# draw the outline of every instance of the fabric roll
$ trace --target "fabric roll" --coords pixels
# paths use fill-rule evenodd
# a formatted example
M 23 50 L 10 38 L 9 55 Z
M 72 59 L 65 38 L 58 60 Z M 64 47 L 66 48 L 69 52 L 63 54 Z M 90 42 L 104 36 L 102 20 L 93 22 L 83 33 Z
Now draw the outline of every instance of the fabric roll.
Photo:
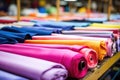
M 14 20 L 16 21 L 12 20 L 0 20 L 0 23 L 4 24 L 7 23 L 8 24 L 9 23 L 13 23 L 18 21 Z
M 52 33 L 52 31 L 50 30 L 42 30 L 38 29 L 40 30 L 28 28 L 26 27 L 20 28 L 12 26 L 13 27 L 3 27 L 1 30 L 13 32 L 20 33 L 26 33 L 33 34 L 33 33 L 37 35 L 51 35 Z
M 67 20 L 67 22 L 82 22 L 86 23 L 84 22 L 89 23 L 102 23 L 107 20 L 101 20 L 103 19 L 99 20 L 99 18 L 90 18 L 92 19 L 89 18 L 87 19 L 79 20 L 73 19 L 75 20 Z M 65 21 L 66 23 L 66 20 Z
M 26 31 L 34 33 L 37 33 L 39 35 L 51 35 L 53 32 L 53 30 L 49 30 L 45 29 L 47 30 L 43 29 L 37 29 L 30 27 L 32 28 L 26 27 L 22 27 L 19 29 Z
M 38 44 L 61 44 L 74 45 L 84 45 L 89 47 L 93 49 L 97 52 L 98 56 L 99 61 L 100 60 L 104 60 L 103 59 L 107 53 L 107 49 L 106 44 L 104 41 L 100 41 L 88 40 L 26 40 L 25 43 L 31 43 L 35 44 L 33 43 Z
M 6 38 L 7 39 L 7 43 L 17 43 L 18 42 L 23 43 L 25 39 L 31 39 L 32 37 L 32 36 L 26 33 L 14 33 L 1 30 L 0 29 L 0 34 L 2 38 Z M 3 42 L 4 42 L 4 41 L 3 40 Z
M 114 34 L 118 34 L 120 31 L 120 29 L 112 28 L 98 28 L 94 27 L 94 28 L 89 27 L 85 28 L 75 27 L 75 30 L 79 30 L 90 31 L 113 31 Z
M 1 51 L 12 52 L 12 53 L 21 55 L 28 56 L 36 58 L 38 58 L 51 61 L 63 64 L 66 68 L 68 70 L 69 74 L 70 77 L 79 78 L 81 78 L 85 76 L 87 72 L 88 66 L 87 68 L 87 63 L 83 55 L 84 54 L 80 54 L 77 52 L 75 52 L 71 50 L 55 49 L 46 48 L 34 47 L 19 45 L 19 46 L 15 44 L 14 45 L 6 44 L 2 44 L 1 46 L 0 44 L 0 49 Z
M 0 23 L 3 23 L 1 24 L 6 23 L 11 23 L 16 22 L 18 21 L 14 18 L 6 16 L 1 16 L 0 19 Z
M 77 30 L 83 30 L 87 31 L 85 30 L 90 31 L 88 30 L 99 31 L 97 30 L 102 31 L 113 31 L 113 34 L 115 38 L 114 39 L 116 43 L 117 47 L 116 45 L 116 49 L 119 51 L 120 46 L 119 48 L 120 42 L 119 43 L 120 37 L 120 29 L 118 28 L 95 28 L 97 27 L 91 28 L 92 27 L 88 28 L 84 29 L 86 28 L 82 29 L 83 28 L 77 28 Z M 87 36 L 89 36 L 88 34 Z
M 16 75 L 2 70 L 0 70 L 0 80 L 29 80 L 29 79 Z
M 97 33 L 99 34 L 95 33 L 97 34 L 93 33 L 94 34 L 90 33 L 92 34 L 87 33 L 83 34 L 77 33 L 64 33 L 62 34 L 69 35 L 73 35 L 84 36 L 91 37 L 95 37 L 108 38 L 115 39 L 115 36 L 114 35 L 110 33 L 106 34 L 101 34 Z
M 83 36 L 87 36 L 91 37 L 89 36 L 94 37 L 99 37 L 110 38 L 108 37 L 113 38 L 114 36 L 112 31 L 110 31 L 106 32 L 108 31 L 99 31 L 98 34 L 96 30 L 96 32 L 92 31 L 82 31 L 84 32 L 80 31 L 62 31 L 62 34 L 73 35 L 79 35 Z
M 69 27 L 70 30 L 70 26 L 72 30 L 75 26 L 84 27 L 89 26 L 91 24 L 88 22 L 75 22 L 77 23 L 71 22 L 64 22 L 60 21 L 62 22 L 50 21 L 35 21 L 36 25 L 48 26 L 48 25 L 52 27 L 58 27 L 56 26 L 63 28 L 67 27 L 65 28 Z M 72 26 L 74 27 L 71 27 Z
M 65 80 L 67 76 L 67 71 L 61 64 L 55 63 L 48 61 L 44 61 L 46 60 L 32 58 L 23 56 L 10 53 L 6 52 L 4 52 L 0 51 L 0 68 L 13 73 L 29 78 L 31 80 Z
M 12 24 L 17 26 L 32 26 L 36 24 L 34 22 L 29 22 L 30 21 L 30 17 L 29 20 L 27 19 L 27 21 L 25 21 L 23 20 L 23 21 L 20 21 Z M 21 16 L 22 18 L 23 16 Z M 26 16 L 24 18 L 26 17 Z M 33 17 L 32 18 L 33 19 Z M 27 18 L 28 18 L 28 17 Z M 25 19 L 26 20 L 26 19 Z
M 37 23 L 33 26 L 42 26 L 52 28 L 61 28 L 63 30 L 73 30 L 75 26 L 74 25 L 61 23 L 52 21 L 36 21 L 38 22 L 34 21 Z
M 86 18 L 85 21 L 88 21 L 94 23 L 102 23 L 108 20 L 106 19 L 108 18 L 95 18 L 91 17 L 93 18 Z
M 5 23 L 9 24 L 7 23 L 12 23 L 17 22 L 17 20 L 13 18 L 9 17 L 5 17 L 7 16 L 3 17 L 1 15 L 0 19 L 0 23 L 5 24 Z
M 68 31 L 62 31 L 62 33 L 71 33 L 75 34 L 73 33 L 86 34 L 94 34 L 92 33 L 97 34 L 109 34 L 107 33 L 112 34 L 114 32 L 110 31 L 97 31 L 95 32 L 91 30 L 91 31 L 78 30 L 72 30 Z
M 75 45 L 69 46 L 71 45 L 59 45 L 51 44 L 53 45 L 49 44 L 18 44 L 18 46 L 21 45 L 29 46 L 36 47 L 40 47 L 41 48 L 42 47 L 47 48 L 60 49 L 67 49 L 72 50 L 76 52 L 82 53 L 87 61 L 87 65 L 89 68 L 93 68 L 97 66 L 98 60 L 98 56 L 95 50 L 92 49 L 86 46 L 81 46 Z
M 118 38 L 116 42 L 117 48 L 117 52 L 119 52 L 120 50 L 120 36 L 119 39 Z
M 40 29 L 47 30 L 52 30 L 54 34 L 55 33 L 62 33 L 62 29 L 60 28 L 52 28 L 40 26 L 32 26 L 36 29 Z
M 98 28 L 102 27 L 100 28 L 115 28 L 120 29 L 120 25 L 115 25 L 109 24 L 111 25 L 107 24 L 102 24 L 98 23 L 94 23 L 90 25 L 90 27 L 94 27 Z
M 120 23 L 119 22 L 115 22 L 109 21 L 107 22 L 102 23 L 105 24 L 109 24 L 116 25 L 120 25 Z
M 18 43 L 19 42 L 11 38 L 0 37 L 0 44 L 9 44 L 7 43 L 12 44 Z
M 33 35 L 32 40 L 92 40 L 101 41 L 102 40 L 106 42 L 107 50 L 107 55 L 105 55 L 110 57 L 113 56 L 116 51 L 115 47 L 116 48 L 115 42 L 114 42 L 109 38 L 105 38 L 91 37 L 79 36 L 69 35 L 65 35 L 57 34 L 59 35 L 54 36 L 56 35 L 52 36 L 34 36 Z M 114 45 L 114 46 L 113 47 L 113 45 Z

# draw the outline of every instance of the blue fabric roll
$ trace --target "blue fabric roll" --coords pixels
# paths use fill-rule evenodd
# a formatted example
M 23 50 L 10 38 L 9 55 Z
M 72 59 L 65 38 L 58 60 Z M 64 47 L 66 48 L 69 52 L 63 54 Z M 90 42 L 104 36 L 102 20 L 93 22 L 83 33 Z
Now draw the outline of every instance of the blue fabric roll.
M 11 43 L 9 44 L 19 43 L 17 41 L 11 38 L 8 38 L 8 39 L 4 37 L 1 37 L 0 35 L 0 44 L 6 44 Z
M 0 37 L 3 37 L 0 39 L 4 39 L 5 40 L 6 38 L 6 43 L 17 43 L 18 42 L 23 43 L 25 41 L 23 40 L 30 39 L 33 37 L 26 33 L 14 33 L 1 30 L 0 29 L 0 34 L 1 36 Z M 2 41 L 1 43 L 3 43 Z M 5 44 L 5 41 L 4 42 Z
M 38 26 L 42 26 L 52 28 L 61 28 L 63 30 L 74 30 L 75 25 L 71 24 L 73 25 L 67 23 L 67 24 L 63 22 L 59 22 L 49 21 L 32 21 L 36 23 L 35 26 L 37 25 Z
M 0 70 L 0 80 L 29 80 L 29 79 L 16 75 L 2 70 Z
M 55 26 L 57 26 L 61 28 L 69 27 L 73 27 L 70 29 L 75 29 L 73 28 L 77 26 L 80 27 L 85 27 L 91 24 L 88 22 L 75 22 L 77 23 L 71 22 L 62 22 L 48 21 L 31 21 L 36 23 L 36 25 L 43 25 L 43 26 L 47 25 L 52 26 L 50 25 Z
M 94 23 L 102 23 L 108 20 L 106 19 L 108 18 L 86 18 L 85 21 L 88 21 Z
M 120 14 L 111 14 L 110 19 L 113 20 L 119 20 L 120 18 Z
M 33 28 L 38 29 L 48 30 L 52 30 L 54 34 L 55 33 L 62 33 L 62 28 L 54 28 L 41 26 L 34 26 L 31 28 L 35 27 Z M 30 28 L 30 27 L 29 26 L 29 28 Z
M 40 30 L 51 31 L 53 33 L 62 33 L 62 29 L 60 28 L 52 28 L 40 26 L 35 26 L 31 27 L 27 26 L 24 26 L 20 28 L 22 29 L 26 28 L 24 29 L 36 30 Z
M 72 30 L 75 29 L 73 28 L 77 26 L 80 27 L 85 27 L 90 25 L 90 23 L 86 22 L 80 22 L 82 23 L 76 22 L 77 23 L 71 22 L 62 22 L 48 21 L 32 21 L 36 23 L 36 25 L 41 25 L 47 27 L 60 28 L 62 28 L 64 30 Z
M 37 35 L 50 35 L 54 32 L 53 31 L 49 30 L 38 29 L 40 30 L 37 29 L 24 27 L 20 28 L 12 26 L 13 27 L 3 27 L 2 30 L 13 32 L 22 33 L 27 33 Z

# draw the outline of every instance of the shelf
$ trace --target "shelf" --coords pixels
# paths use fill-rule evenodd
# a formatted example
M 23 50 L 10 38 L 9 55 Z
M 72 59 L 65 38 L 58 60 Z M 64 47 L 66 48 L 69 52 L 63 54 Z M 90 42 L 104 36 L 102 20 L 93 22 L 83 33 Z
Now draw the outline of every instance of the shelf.
M 88 72 L 88 75 L 83 78 L 82 80 L 98 80 L 110 67 L 116 62 L 120 59 L 120 52 L 117 53 L 112 57 L 104 60 L 104 61 L 99 68 L 96 68 L 94 72 Z

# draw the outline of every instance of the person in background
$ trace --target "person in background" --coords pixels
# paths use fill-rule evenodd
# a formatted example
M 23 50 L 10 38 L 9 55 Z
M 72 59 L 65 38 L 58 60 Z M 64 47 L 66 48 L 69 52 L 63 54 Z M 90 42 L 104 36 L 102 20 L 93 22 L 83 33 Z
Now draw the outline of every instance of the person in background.
M 11 0 L 11 4 L 9 6 L 8 10 L 8 14 L 11 16 L 16 16 L 17 15 L 17 11 L 16 0 Z

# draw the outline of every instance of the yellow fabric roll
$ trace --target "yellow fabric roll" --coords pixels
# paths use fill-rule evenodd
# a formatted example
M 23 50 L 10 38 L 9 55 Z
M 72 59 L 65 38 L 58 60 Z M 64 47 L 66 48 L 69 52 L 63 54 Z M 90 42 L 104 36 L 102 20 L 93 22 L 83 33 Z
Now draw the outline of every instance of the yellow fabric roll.
M 103 28 L 116 28 L 120 29 L 120 25 L 107 24 L 98 23 L 94 23 L 90 25 L 90 27 Z
M 107 53 L 107 48 L 105 42 L 106 41 L 101 41 L 87 40 L 26 40 L 25 43 L 29 43 L 38 44 L 60 44 L 73 45 L 84 45 L 89 47 L 93 49 L 97 52 L 98 56 L 99 61 L 100 60 L 104 60 L 103 59 Z

